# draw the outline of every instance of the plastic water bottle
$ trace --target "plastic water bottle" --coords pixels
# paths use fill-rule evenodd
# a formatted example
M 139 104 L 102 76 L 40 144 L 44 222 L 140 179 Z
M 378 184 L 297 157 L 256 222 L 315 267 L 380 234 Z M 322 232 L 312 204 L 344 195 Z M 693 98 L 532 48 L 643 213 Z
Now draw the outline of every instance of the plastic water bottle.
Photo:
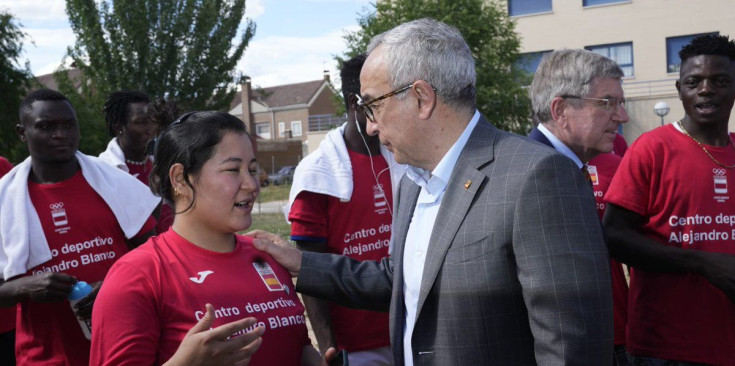
M 88 295 L 94 289 L 89 284 L 83 281 L 79 281 L 73 286 L 68 298 L 73 312 L 76 313 L 75 305 L 82 299 Z M 86 338 L 89 340 L 91 339 L 91 320 L 83 320 L 77 317 L 77 319 Z

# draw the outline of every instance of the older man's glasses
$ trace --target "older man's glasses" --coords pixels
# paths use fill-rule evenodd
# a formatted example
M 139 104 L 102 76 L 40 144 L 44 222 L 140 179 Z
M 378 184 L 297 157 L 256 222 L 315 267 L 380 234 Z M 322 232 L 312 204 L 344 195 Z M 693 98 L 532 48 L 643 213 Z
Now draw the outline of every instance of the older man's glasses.
M 617 112 L 619 107 L 625 107 L 625 98 L 608 97 L 610 98 L 595 98 L 585 97 L 570 95 L 563 95 L 560 97 L 567 99 L 578 99 L 582 100 L 595 102 L 598 106 L 605 110 L 611 112 Z
M 366 102 L 362 99 L 360 95 L 356 94 L 357 102 L 358 107 L 360 107 L 365 115 L 371 122 L 375 122 L 374 112 L 370 106 L 371 105 L 379 101 L 386 99 L 403 92 L 411 88 L 415 84 L 411 84 L 406 86 L 395 90 Z

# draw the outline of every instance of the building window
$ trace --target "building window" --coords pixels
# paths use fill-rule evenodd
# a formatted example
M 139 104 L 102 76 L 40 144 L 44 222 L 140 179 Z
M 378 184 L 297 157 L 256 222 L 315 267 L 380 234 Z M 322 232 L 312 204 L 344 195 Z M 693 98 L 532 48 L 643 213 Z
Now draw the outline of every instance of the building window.
M 270 123 L 256 123 L 256 135 L 264 139 L 271 139 L 270 127 Z
M 548 12 L 552 11 L 551 0 L 508 0 L 508 12 L 510 16 L 522 15 Z
M 515 68 L 522 70 L 527 73 L 533 75 L 536 71 L 544 55 L 552 51 L 540 51 L 538 52 L 533 52 L 520 54 L 514 65 Z
M 583 6 L 585 7 L 592 6 L 609 4 L 616 3 L 630 2 L 632 0 L 583 0 Z
M 292 137 L 297 137 L 302 136 L 302 126 L 301 121 L 292 121 L 291 124 Z
M 278 132 L 280 137 L 285 137 L 286 135 L 286 126 L 285 122 L 278 122 Z
M 625 43 L 609 44 L 605 45 L 589 46 L 586 49 L 604 56 L 616 61 L 623 71 L 625 77 L 632 77 L 634 74 L 633 51 L 632 41 Z
M 711 33 L 706 33 L 666 38 L 667 60 L 667 73 L 674 73 L 679 72 L 681 61 L 678 53 L 681 49 L 693 39 L 697 37 L 702 35 L 709 34 L 718 35 L 720 32 L 715 32 Z

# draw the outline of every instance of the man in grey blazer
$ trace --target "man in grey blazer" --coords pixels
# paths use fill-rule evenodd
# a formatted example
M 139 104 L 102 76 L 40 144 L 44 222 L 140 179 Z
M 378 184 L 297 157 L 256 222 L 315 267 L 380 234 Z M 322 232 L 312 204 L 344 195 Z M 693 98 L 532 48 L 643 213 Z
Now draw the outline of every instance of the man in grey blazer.
M 368 48 L 369 54 L 361 74 L 361 104 L 369 120 L 368 131 L 377 135 L 400 163 L 410 164 L 394 202 L 392 256 L 379 262 L 357 262 L 343 256 L 302 252 L 290 247 L 256 239 L 256 247 L 271 254 L 294 275 L 298 275 L 297 291 L 353 307 L 390 311 L 391 339 L 395 365 L 585 365 L 610 365 L 612 358 L 612 304 L 609 263 L 590 187 L 571 160 L 538 143 L 496 129 L 475 110 L 475 71 L 472 53 L 457 30 L 429 18 L 405 23 L 374 38 Z

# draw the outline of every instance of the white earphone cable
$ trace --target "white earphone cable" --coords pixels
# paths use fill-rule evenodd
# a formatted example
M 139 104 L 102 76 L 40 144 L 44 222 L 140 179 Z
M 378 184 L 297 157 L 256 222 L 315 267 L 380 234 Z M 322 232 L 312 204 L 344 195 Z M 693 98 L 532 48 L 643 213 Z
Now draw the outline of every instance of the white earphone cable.
M 387 204 L 387 196 L 382 186 L 379 181 L 379 176 L 392 167 L 392 165 L 387 168 L 383 169 L 380 173 L 376 174 L 370 149 L 362 133 L 360 126 L 358 122 L 357 115 L 356 111 L 354 112 L 355 122 L 356 126 L 370 158 L 369 161 L 370 161 L 371 169 L 374 178 L 378 188 L 383 196 Z M 386 206 L 388 207 L 389 214 L 393 217 L 391 204 L 390 203 Z M 393 184 L 392 180 L 390 184 Z

